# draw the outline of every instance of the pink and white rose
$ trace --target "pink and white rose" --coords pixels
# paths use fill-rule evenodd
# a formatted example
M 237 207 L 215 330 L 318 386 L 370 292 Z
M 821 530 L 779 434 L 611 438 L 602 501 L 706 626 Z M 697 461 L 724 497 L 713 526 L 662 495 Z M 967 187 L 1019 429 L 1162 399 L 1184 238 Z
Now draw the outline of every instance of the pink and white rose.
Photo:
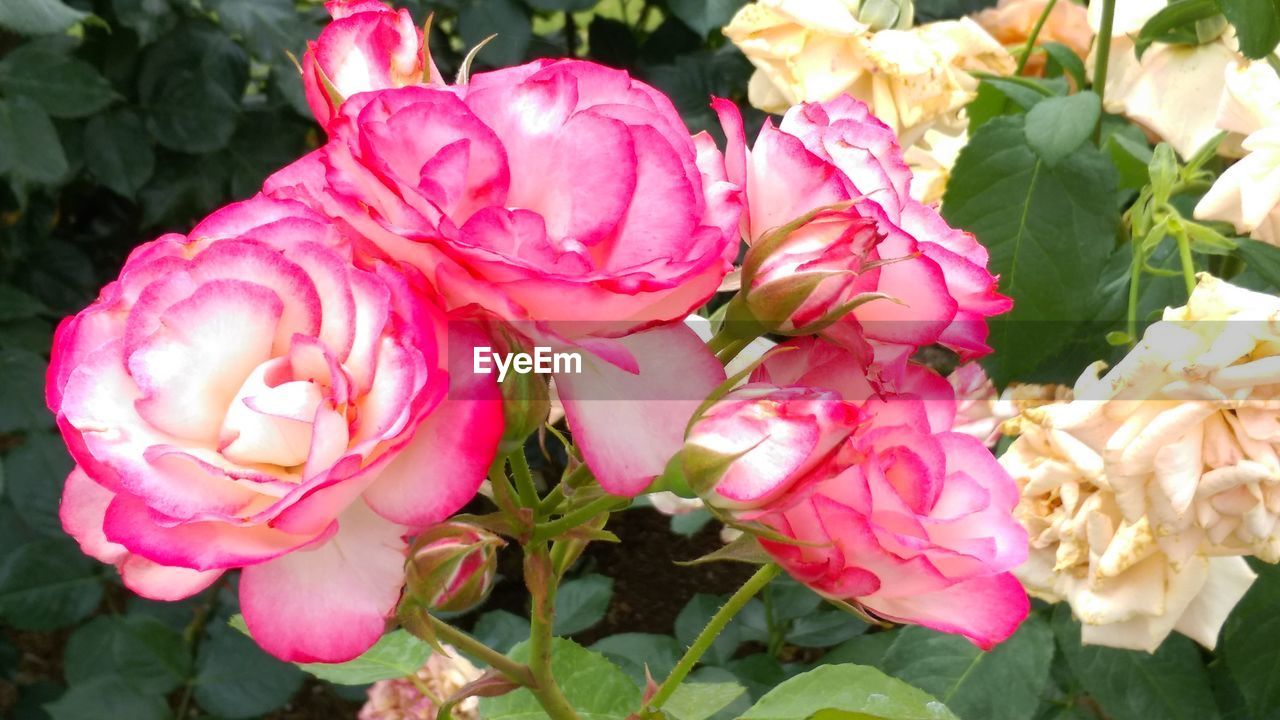
M 908 365 L 899 391 L 867 395 L 870 384 L 857 361 L 832 344 L 814 338 L 788 342 L 761 366 L 753 380 L 783 387 L 802 387 L 830 391 L 857 405 L 865 418 L 820 464 L 801 478 L 775 484 L 780 493 L 753 492 L 768 501 L 752 510 L 734 510 L 739 519 L 758 523 L 796 543 L 762 535 L 760 544 L 787 572 L 825 597 L 853 604 L 881 617 L 960 634 L 986 650 L 1012 635 L 1030 609 L 1025 592 L 1010 571 L 1026 559 L 1027 535 L 1010 514 L 1019 499 L 1017 486 L 978 439 L 952 430 L 956 405 L 947 381 L 921 366 Z M 765 485 L 772 481 L 769 473 L 756 474 Z M 717 503 L 717 491 L 708 495 L 708 502 Z
M 333 224 L 297 203 L 258 197 L 217 211 L 185 236 L 170 234 L 138 248 L 92 306 L 63 322 L 55 338 L 46 396 L 77 465 L 66 482 L 61 512 L 64 526 L 87 554 L 118 567 L 128 588 L 151 599 L 174 600 L 198 593 L 230 569 L 243 568 L 239 585 L 242 610 L 252 636 L 269 651 L 285 660 L 337 662 L 357 656 L 377 640 L 399 598 L 404 577 L 405 536 L 448 517 L 473 498 L 494 455 L 503 424 L 497 389 L 483 376 L 470 378 L 465 400 L 450 399 L 445 321 L 419 271 L 383 262 L 353 265 L 350 242 Z

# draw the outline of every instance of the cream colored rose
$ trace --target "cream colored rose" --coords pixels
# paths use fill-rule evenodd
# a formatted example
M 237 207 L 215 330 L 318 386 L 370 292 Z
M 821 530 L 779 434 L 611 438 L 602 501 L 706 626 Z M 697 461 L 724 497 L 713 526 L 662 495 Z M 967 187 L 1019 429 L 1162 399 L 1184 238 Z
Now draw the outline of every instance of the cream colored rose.
M 1243 139 L 1236 154 L 1245 155 L 1221 175 L 1195 208 L 1195 216 L 1200 219 L 1225 221 L 1231 223 L 1237 231 L 1274 245 L 1280 245 L 1280 78 L 1268 64 L 1261 62 L 1234 62 L 1226 69 L 1224 94 L 1218 110 L 1217 126 Z
M 867 103 L 875 114 L 898 134 L 904 146 L 912 144 L 928 129 L 938 124 L 956 131 L 965 126 L 960 111 L 975 95 L 977 82 L 969 72 L 1012 73 L 1016 64 L 1002 46 L 970 19 L 932 23 L 905 30 L 873 30 L 857 19 L 858 2 L 838 0 L 761 0 L 743 7 L 723 31 L 757 67 L 748 88 L 750 103 L 764 111 L 779 113 L 800 102 L 825 102 L 845 92 Z
M 1197 46 L 1156 43 L 1138 59 L 1133 38 L 1149 18 L 1165 6 L 1164 0 L 1128 0 L 1116 4 L 1105 92 L 1105 110 L 1121 114 L 1142 125 L 1168 143 L 1184 158 L 1190 157 L 1219 132 L 1216 122 L 1219 102 L 1223 94 L 1223 78 L 1228 64 L 1241 57 L 1235 50 L 1234 38 L 1228 33 L 1211 42 Z M 1100 29 L 1102 0 L 1092 0 L 1087 14 L 1094 32 Z M 1090 78 L 1094 75 L 1095 56 L 1088 63 Z
M 918 201 L 927 204 L 934 204 L 941 201 L 958 155 L 967 143 L 968 137 L 966 130 L 948 132 L 930 127 L 918 141 L 904 150 L 904 160 L 912 172 L 910 195 Z
M 1031 594 L 1050 602 L 1067 601 L 1082 624 L 1082 642 L 1153 652 L 1174 629 L 1212 649 L 1222 623 L 1256 577 L 1241 558 L 1213 557 L 1200 551 L 1178 562 L 1162 551 L 1145 516 L 1132 523 L 1125 519 L 1103 473 L 1104 461 L 1095 449 L 1069 434 L 1023 417 L 1022 434 L 1001 458 L 1001 463 L 1018 482 L 1022 497 L 1014 513 L 1030 535 L 1029 559 L 1014 572 Z M 1054 414 L 1070 414 L 1078 409 L 1064 402 L 1031 414 L 1043 421 Z

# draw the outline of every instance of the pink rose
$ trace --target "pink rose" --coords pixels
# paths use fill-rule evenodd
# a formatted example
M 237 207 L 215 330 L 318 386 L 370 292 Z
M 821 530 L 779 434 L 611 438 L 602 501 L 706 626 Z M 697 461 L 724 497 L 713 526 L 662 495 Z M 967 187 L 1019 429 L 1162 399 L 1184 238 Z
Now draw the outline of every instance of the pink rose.
M 440 81 L 439 73 L 424 50 L 426 39 L 406 9 L 393 10 L 377 0 L 329 0 L 325 5 L 333 19 L 316 40 L 309 43 L 302 62 L 305 96 L 318 122 L 327 127 L 337 113 L 333 91 L 343 99 L 362 92 Z
M 88 309 L 62 323 L 55 338 L 46 396 L 78 467 L 67 480 L 61 511 L 64 526 L 87 554 L 118 567 L 128 588 L 150 599 L 174 600 L 200 592 L 228 569 L 243 568 L 239 586 L 242 610 L 253 637 L 269 651 L 287 660 L 337 662 L 355 657 L 378 640 L 401 592 L 407 535 L 446 518 L 474 497 L 503 432 L 497 389 L 482 376 L 468 378 L 467 401 L 449 399 L 444 321 L 418 271 L 380 262 L 353 267 L 349 242 L 328 221 L 296 203 L 258 197 L 215 212 L 187 236 L 169 235 L 135 249 L 120 274 Z
M 851 357 L 843 365 L 832 355 L 842 351 L 822 340 L 802 339 L 782 345 L 795 350 L 776 353 L 763 364 L 752 381 L 830 390 L 859 405 L 866 419 L 822 463 L 756 509 L 735 511 L 741 519 L 758 522 L 800 544 L 761 538 L 762 545 L 790 574 L 826 597 L 851 603 L 882 617 L 963 635 L 985 650 L 1010 636 L 1028 612 L 1028 597 L 1010 571 L 1027 557 L 1027 534 L 1010 514 L 1019 499 L 1017 486 L 978 439 L 951 430 L 956 408 L 947 381 L 921 366 L 908 365 L 900 392 L 863 395 L 869 384 L 865 377 L 852 377 L 860 363 Z M 765 484 L 773 482 L 770 473 L 757 474 Z
M 690 429 L 682 455 L 690 486 L 697 490 L 707 489 L 716 493 L 712 503 L 721 507 L 749 508 L 767 506 L 788 490 L 789 485 L 821 463 L 863 420 L 858 407 L 843 400 L 837 392 L 806 387 L 778 387 L 761 383 L 753 383 L 733 390 L 704 413 Z
M 988 254 L 972 235 L 949 227 L 935 210 L 910 198 L 911 175 L 892 131 L 868 112 L 866 105 L 845 95 L 825 103 L 807 103 L 789 109 L 777 129 L 768 121 L 748 153 L 739 113 L 733 104 L 719 99 L 714 104 L 729 137 L 726 165 L 728 179 L 746 188 L 747 209 L 743 214 L 743 233 L 753 245 L 768 233 L 818 209 L 842 203 L 852 203 L 851 215 L 872 221 L 882 237 L 874 244 L 876 256 L 885 263 L 867 273 L 858 282 L 897 300 L 878 300 L 862 305 L 824 333 L 849 345 L 862 341 L 918 347 L 938 342 L 954 349 L 965 359 L 988 354 L 986 318 L 1009 310 L 1012 301 L 996 292 L 997 280 L 986 270 Z
M 722 155 L 705 132 L 692 138 L 667 97 L 623 72 L 581 61 L 542 61 L 470 77 L 469 84 L 450 87 L 405 87 L 349 97 L 331 126 L 328 144 L 267 180 L 266 192 L 303 201 L 356 230 L 370 241 L 364 251 L 412 264 L 423 271 L 450 310 L 467 308 L 504 321 L 538 345 L 580 349 L 586 354 L 582 373 L 555 378 L 571 430 L 606 491 L 623 495 L 638 494 L 681 444 L 683 427 L 700 400 L 724 378 L 722 369 L 694 333 L 678 322 L 714 294 L 736 254 L 740 211 L 738 187 L 726 180 Z

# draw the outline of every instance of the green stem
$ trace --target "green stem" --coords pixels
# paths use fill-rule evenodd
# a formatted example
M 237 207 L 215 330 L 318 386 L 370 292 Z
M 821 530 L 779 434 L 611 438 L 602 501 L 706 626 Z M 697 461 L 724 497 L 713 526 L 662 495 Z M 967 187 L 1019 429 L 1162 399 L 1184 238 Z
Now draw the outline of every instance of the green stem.
M 1182 273 L 1188 296 L 1192 293 L 1197 283 L 1195 276 L 1195 267 L 1189 239 L 1185 231 L 1180 228 L 1175 234 L 1180 258 Z
M 713 354 L 717 354 L 738 340 L 738 339 L 729 333 L 723 327 L 706 343 Z
M 1099 31 L 1096 38 L 1097 47 L 1095 64 L 1094 89 L 1102 102 L 1103 110 L 1100 114 L 1094 135 L 1095 145 L 1101 141 L 1102 119 L 1105 115 L 1105 98 L 1111 43 L 1113 30 L 1116 0 L 1103 0 L 1103 12 Z
M 184 630 L 183 637 L 193 668 L 198 658 L 198 652 L 209 618 L 214 616 L 217 612 L 221 592 L 226 582 L 226 577 L 222 576 L 209 590 L 209 599 L 201 606 L 197 608 L 190 624 Z M 195 680 L 194 676 L 186 680 L 175 716 L 175 720 L 183 720 L 187 717 L 195 686 Z
M 514 491 L 506 475 L 503 461 L 500 459 L 490 467 L 489 476 L 495 502 L 499 508 L 512 519 L 519 517 L 513 497 Z
M 1025 68 L 1034 50 L 1039 35 L 1050 14 L 1056 4 L 1057 0 L 1049 0 L 1033 27 L 1024 47 L 1016 68 L 1015 75 L 1021 75 Z
M 544 542 L 575 528 L 599 514 L 617 509 L 628 503 L 628 499 L 606 495 L 590 502 L 583 506 L 567 513 L 557 520 L 537 526 L 531 539 L 533 543 Z
M 734 339 L 716 354 L 717 359 L 724 365 L 728 365 L 738 354 L 749 345 L 750 341 L 742 339 Z
M 764 587 L 779 573 L 780 569 L 777 565 L 771 563 L 763 566 L 737 590 L 709 621 L 659 688 L 649 703 L 649 707 L 656 710 L 662 706 L 672 695 L 733 617 Z
M 522 505 L 528 508 L 539 508 L 540 501 L 524 451 L 523 446 L 510 454 L 509 459 L 518 494 Z
M 515 661 L 489 647 L 466 633 L 435 617 L 424 612 L 425 617 L 435 635 L 459 650 L 482 660 L 512 681 L 526 687 L 531 687 L 538 683 L 530 667 Z
M 1142 253 L 1135 235 L 1132 250 L 1133 254 L 1130 271 L 1130 281 L 1128 297 L 1127 318 L 1127 323 L 1126 327 L 1130 345 L 1136 343 L 1137 337 L 1137 312 L 1140 294 L 1140 282 L 1143 263 Z
M 549 718 L 553 720 L 578 720 L 578 715 L 557 684 L 551 667 L 555 600 L 558 582 L 551 568 L 552 561 L 545 542 L 534 542 L 525 547 L 525 576 L 532 602 L 530 638 L 530 669 L 536 684 L 530 688 Z

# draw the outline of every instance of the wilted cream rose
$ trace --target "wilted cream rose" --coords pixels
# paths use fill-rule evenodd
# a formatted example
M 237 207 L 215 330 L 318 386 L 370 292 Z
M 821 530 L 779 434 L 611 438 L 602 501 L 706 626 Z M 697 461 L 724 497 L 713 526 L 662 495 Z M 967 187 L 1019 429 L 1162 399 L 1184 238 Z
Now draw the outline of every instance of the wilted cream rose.
M 1103 376 L 1099 364 L 1087 370 L 1076 384 L 1073 401 L 1026 410 L 1014 423 L 1023 434 L 1001 461 L 1024 486 L 1020 517 L 1035 537 L 1054 527 L 1039 544 L 1055 549 L 1052 564 L 1043 557 L 1026 567 L 1027 583 L 1068 599 L 1085 624 L 1111 627 L 1087 634 L 1096 642 L 1136 647 L 1173 627 L 1209 645 L 1221 618 L 1249 584 L 1244 567 L 1224 565 L 1223 556 L 1255 556 L 1267 562 L 1280 562 L 1280 298 L 1243 289 L 1204 274 L 1185 307 L 1168 309 L 1127 356 Z M 1102 599 L 1136 603 L 1153 593 L 1145 585 L 1169 589 L 1162 613 L 1141 612 L 1131 618 L 1098 599 L 1100 589 L 1111 588 Z M 1074 580 L 1057 577 L 1071 567 L 1064 557 L 1088 562 L 1088 572 L 1077 568 Z M 1184 606 L 1192 609 L 1195 628 L 1167 615 Z M 1113 627 L 1140 615 L 1148 619 L 1141 633 L 1129 626 Z M 1203 608 L 1197 598 L 1209 592 L 1213 607 Z M 1080 589 L 1079 578 L 1087 579 L 1088 594 Z
M 1165 6 L 1164 0 L 1128 0 L 1116 4 L 1105 90 L 1105 110 L 1122 115 L 1142 125 L 1168 143 L 1185 159 L 1191 156 L 1219 132 L 1216 123 L 1219 100 L 1223 93 L 1223 76 L 1228 65 L 1240 56 L 1235 50 L 1234 40 L 1229 31 L 1214 41 L 1197 46 L 1156 43 L 1138 59 L 1133 38 L 1149 18 Z M 1092 0 L 1088 12 L 1089 23 L 1096 33 L 1100 29 L 1102 0 Z M 1095 70 L 1096 48 L 1089 60 L 1088 69 L 1091 79 Z M 1105 40 L 1098 37 L 1095 45 Z
M 825 102 L 845 92 L 867 103 L 875 114 L 896 132 L 904 146 L 912 144 L 930 127 L 939 124 L 955 130 L 965 126 L 960 111 L 973 98 L 978 83 L 969 72 L 1012 73 L 1016 65 L 1007 51 L 978 25 L 969 19 L 926 24 L 905 30 L 890 29 L 875 31 L 858 19 L 859 3 L 849 0 L 761 0 L 743 7 L 723 31 L 757 68 L 748 87 L 750 103 L 765 111 L 779 113 L 800 102 Z
M 1021 500 L 1013 513 L 1030 535 L 1029 559 L 1014 572 L 1030 594 L 1050 602 L 1067 601 L 1082 624 L 1082 642 L 1152 652 L 1173 629 L 1212 649 L 1221 626 L 1256 576 L 1239 557 L 1212 557 L 1200 551 L 1177 562 L 1161 549 L 1145 516 L 1132 523 L 1125 519 L 1103 473 L 1104 463 L 1097 449 L 1069 434 L 1025 418 L 1020 418 L 1022 434 L 999 460 L 1019 484 Z M 1055 414 L 1071 414 L 1077 410 L 1066 403 L 1044 407 L 1032 414 L 1044 422 Z
M 1025 44 L 1049 0 L 1000 0 L 995 7 L 982 10 L 972 18 L 998 41 L 1007 47 L 1021 47 Z M 1037 37 L 1037 43 L 1056 42 L 1063 44 L 1083 59 L 1087 57 L 1095 32 L 1090 28 L 1084 7 L 1073 2 L 1056 2 Z M 1046 62 L 1044 54 L 1036 53 L 1028 61 L 1024 71 L 1030 75 L 1042 75 Z
M 1245 156 L 1225 171 L 1195 207 L 1195 216 L 1200 219 L 1220 220 L 1232 223 L 1237 231 L 1274 245 L 1280 245 L 1280 76 L 1264 61 L 1252 62 L 1234 62 L 1226 69 L 1224 94 L 1218 110 L 1217 126 L 1237 137 L 1244 136 L 1238 153 Z

